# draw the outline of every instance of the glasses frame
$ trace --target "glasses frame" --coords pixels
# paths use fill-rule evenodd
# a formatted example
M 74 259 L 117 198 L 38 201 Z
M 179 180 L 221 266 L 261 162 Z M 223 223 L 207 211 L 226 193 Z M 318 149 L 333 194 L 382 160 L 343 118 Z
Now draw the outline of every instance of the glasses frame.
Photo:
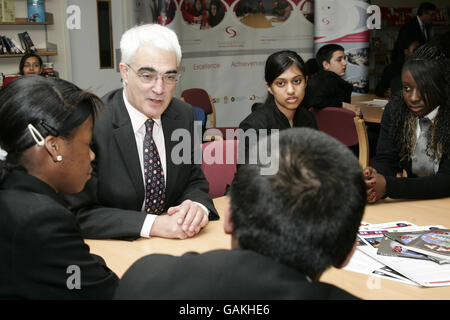
M 150 81 L 144 80 L 143 75 L 138 73 L 135 69 L 128 64 L 126 64 L 128 68 L 129 68 L 138 76 L 142 83 L 147 84 L 153 84 L 159 79 L 157 78 L 161 78 L 164 84 L 168 86 L 175 86 L 178 82 L 180 80 L 181 74 L 172 72 L 168 73 L 159 73 L 155 71 L 154 72 L 150 71 L 146 71 L 153 74 L 156 74 L 156 77 Z M 168 82 L 167 77 L 169 75 L 173 75 L 174 73 L 176 78 L 174 83 Z

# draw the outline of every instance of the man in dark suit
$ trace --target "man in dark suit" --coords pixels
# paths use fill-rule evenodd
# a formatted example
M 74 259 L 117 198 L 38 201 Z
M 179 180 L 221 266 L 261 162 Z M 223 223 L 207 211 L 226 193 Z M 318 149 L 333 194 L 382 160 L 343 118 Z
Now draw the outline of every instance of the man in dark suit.
M 107 94 L 103 99 L 106 106 L 99 115 L 94 127 L 93 148 L 96 154 L 93 177 L 81 194 L 66 198 L 70 208 L 75 212 L 85 238 L 118 238 L 133 239 L 154 236 L 183 239 L 194 236 L 212 219 L 218 219 L 217 212 L 208 194 L 209 186 L 198 164 L 193 159 L 196 147 L 200 148 L 200 142 L 194 134 L 194 112 L 191 106 L 173 97 L 178 78 L 177 73 L 181 58 L 181 51 L 176 34 L 168 28 L 155 24 L 136 27 L 129 30 L 122 36 L 121 43 L 122 60 L 120 70 L 124 87 Z M 188 141 L 177 142 L 179 135 L 189 137 Z
M 437 7 L 433 3 L 425 2 L 421 3 L 417 11 L 417 15 L 418 16 L 414 17 L 401 27 L 396 41 L 394 47 L 392 54 L 392 61 L 396 60 L 404 54 L 401 50 L 400 45 L 405 42 L 405 38 L 412 37 L 419 40 L 420 44 L 423 44 L 430 40 L 431 40 L 431 32 L 432 22 L 436 13 Z
M 308 128 L 294 128 L 279 132 L 279 152 L 271 152 L 271 161 L 277 161 L 279 170 L 274 174 L 264 175 L 262 169 L 266 166 L 259 164 L 243 164 L 239 166 L 231 187 L 230 203 L 225 213 L 224 224 L 225 232 L 232 235 L 232 250 L 216 250 L 200 254 L 191 252 L 179 257 L 160 254 L 149 255 L 138 260 L 124 275 L 116 292 L 116 299 L 227 299 L 355 299 L 352 295 L 334 286 L 318 281 L 322 273 L 331 266 L 341 267 L 346 265 L 353 252 L 357 233 L 365 207 L 366 190 L 358 161 L 346 147 L 333 138 L 321 132 Z M 259 146 L 267 146 L 262 138 Z M 267 164 L 264 158 L 260 162 Z

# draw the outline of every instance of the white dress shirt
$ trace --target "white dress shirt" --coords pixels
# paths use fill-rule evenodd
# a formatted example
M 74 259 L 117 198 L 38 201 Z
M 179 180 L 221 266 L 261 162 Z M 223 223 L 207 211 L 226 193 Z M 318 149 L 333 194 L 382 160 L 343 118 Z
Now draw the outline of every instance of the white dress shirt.
M 418 20 L 420 28 L 421 28 L 422 32 L 423 33 L 426 40 L 428 41 L 428 34 L 424 24 L 422 23 L 421 19 L 417 16 L 416 16 Z
M 149 118 L 132 106 L 127 99 L 124 90 L 123 92 L 123 97 L 126 108 L 131 120 L 133 130 L 135 137 L 141 168 L 143 182 L 145 187 L 143 160 L 143 145 L 146 131 L 145 122 Z M 165 185 L 167 188 L 167 167 L 164 134 L 162 126 L 161 118 L 153 118 L 154 122 L 154 126 L 152 132 L 154 141 L 158 151 L 164 173 Z M 150 238 L 150 232 L 157 215 L 151 214 L 147 214 L 146 218 L 143 225 L 140 233 L 141 237 Z M 198 205 L 209 215 L 209 210 L 203 205 L 197 202 L 194 202 Z M 141 209 L 143 212 L 145 208 L 145 197 Z
M 0 160 L 2 160 L 2 161 L 6 159 L 7 153 L 6 151 L 5 151 L 0 148 Z

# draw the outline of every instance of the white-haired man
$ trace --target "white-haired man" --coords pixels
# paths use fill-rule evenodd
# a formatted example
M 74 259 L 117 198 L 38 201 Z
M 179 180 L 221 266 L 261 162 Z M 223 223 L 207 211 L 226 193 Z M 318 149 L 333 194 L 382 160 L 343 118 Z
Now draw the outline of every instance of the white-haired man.
M 191 106 L 173 97 L 178 79 L 178 70 L 181 59 L 181 50 L 176 34 L 168 28 L 155 24 L 149 24 L 132 28 L 124 33 L 120 42 L 122 57 L 120 71 L 123 82 L 123 88 L 112 91 L 103 97 L 106 106 L 95 124 L 93 146 L 96 156 L 93 178 L 81 194 L 65 198 L 76 213 L 83 233 L 86 238 L 118 238 L 133 239 L 153 236 L 184 239 L 195 235 L 211 220 L 218 219 L 217 212 L 208 194 L 209 186 L 199 166 L 191 158 L 191 163 L 176 164 L 170 156 L 177 142 L 171 140 L 172 132 L 177 129 L 184 129 L 189 131 L 191 138 L 191 154 L 194 154 L 194 112 Z

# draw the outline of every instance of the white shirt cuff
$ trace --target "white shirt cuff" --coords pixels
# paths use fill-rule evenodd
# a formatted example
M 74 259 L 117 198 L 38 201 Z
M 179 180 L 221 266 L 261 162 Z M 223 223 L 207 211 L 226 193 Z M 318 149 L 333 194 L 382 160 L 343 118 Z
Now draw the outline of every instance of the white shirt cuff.
M 157 215 L 149 214 L 148 213 L 145 219 L 142 227 L 140 235 L 142 236 L 140 237 L 150 238 L 150 232 Z
M 203 204 L 193 201 L 195 203 L 201 207 L 207 215 L 209 218 L 209 211 L 210 213 L 209 209 L 206 208 Z

